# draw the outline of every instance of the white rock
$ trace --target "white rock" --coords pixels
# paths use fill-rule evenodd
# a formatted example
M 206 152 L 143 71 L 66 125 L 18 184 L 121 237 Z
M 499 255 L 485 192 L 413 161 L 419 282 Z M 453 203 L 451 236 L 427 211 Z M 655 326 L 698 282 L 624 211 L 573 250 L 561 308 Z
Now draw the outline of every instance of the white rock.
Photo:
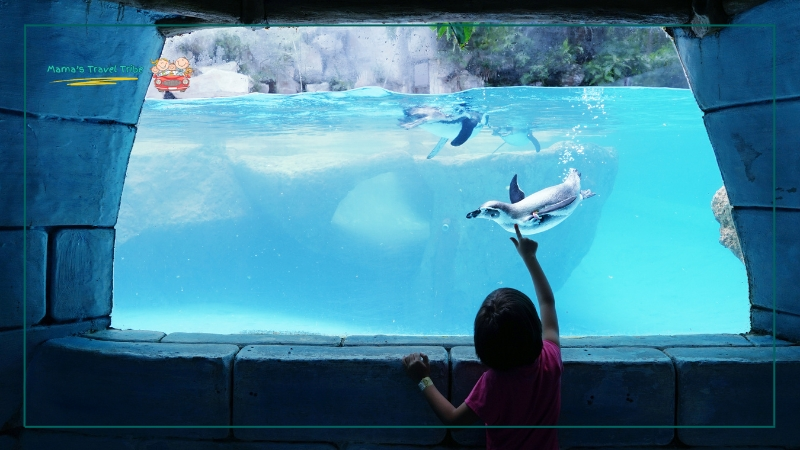
M 248 76 L 215 68 L 206 70 L 202 75 L 194 76 L 190 78 L 190 87 L 184 92 L 176 91 L 172 91 L 173 95 L 178 99 L 193 98 L 226 97 L 242 95 L 248 94 L 253 84 L 252 79 Z
M 319 51 L 327 54 L 331 54 L 341 52 L 343 48 L 343 43 L 338 35 L 322 34 L 313 39 L 313 43 Z
M 322 57 L 319 51 L 312 47 L 306 44 L 301 44 L 295 65 L 298 69 L 299 75 L 304 83 L 318 83 L 322 81 L 323 69 L 323 64 Z
M 197 73 L 202 74 L 206 73 L 212 70 L 218 70 L 230 72 L 238 73 L 239 69 L 238 63 L 235 61 L 231 61 L 229 62 L 220 64 L 216 64 L 207 66 L 199 66 L 195 69 Z
M 306 92 L 325 92 L 330 91 L 330 84 L 327 82 L 321 82 L 323 83 L 313 84 L 307 84 L 306 87 Z

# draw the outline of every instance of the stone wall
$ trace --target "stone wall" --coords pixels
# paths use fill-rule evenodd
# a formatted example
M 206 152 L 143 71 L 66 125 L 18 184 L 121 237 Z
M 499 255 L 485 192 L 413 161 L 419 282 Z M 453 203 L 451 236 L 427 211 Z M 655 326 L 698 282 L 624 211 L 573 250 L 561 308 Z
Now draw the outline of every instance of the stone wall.
M 29 364 L 27 426 L 134 426 L 126 430 L 81 428 L 65 431 L 28 429 L 21 434 L 22 448 L 44 448 L 54 442 L 64 443 L 58 448 L 201 448 L 230 449 L 259 444 L 284 448 L 370 448 L 374 449 L 447 447 L 460 448 L 485 446 L 483 429 L 453 429 L 443 427 L 404 370 L 400 358 L 417 350 L 430 356 L 433 384 L 456 405 L 461 404 L 485 368 L 476 357 L 471 336 L 379 336 L 225 335 L 106 330 L 81 336 L 52 339 L 41 345 Z M 800 392 L 793 388 L 800 371 L 800 347 L 781 340 L 775 341 L 776 425 L 773 429 L 773 340 L 767 335 L 695 335 L 562 338 L 563 369 L 560 425 L 559 436 L 561 448 L 637 446 L 660 449 L 675 446 L 748 446 L 797 447 L 800 443 L 800 431 L 791 425 L 800 421 Z M 740 429 L 689 428 L 737 425 Z
M 111 3 L 30 1 L 0 4 L 0 61 L 4 68 L 0 90 L 0 303 L 0 433 L 12 432 L 21 425 L 23 363 L 39 343 L 55 338 L 108 327 L 112 304 L 112 283 L 114 231 L 126 169 L 140 109 L 151 74 L 105 86 L 72 86 L 51 80 L 98 76 L 131 76 L 123 66 L 141 66 L 148 71 L 149 61 L 159 56 L 164 39 L 152 25 L 160 16 Z M 54 24 L 88 24 L 80 26 L 48 26 Z M 6 449 L 7 436 L 2 437 L 0 448 Z
M 773 0 L 735 16 L 730 27 L 721 28 L 698 39 L 689 28 L 673 29 L 676 46 L 699 105 L 716 155 L 731 205 L 734 224 L 739 237 L 748 274 L 753 329 L 772 332 L 774 307 L 777 336 L 795 340 L 800 339 L 800 290 L 796 289 L 800 275 L 796 261 L 800 260 L 800 243 L 796 231 L 800 225 L 800 155 L 797 151 L 800 136 L 793 131 L 800 115 L 800 79 L 796 75 L 800 67 L 800 58 L 794 44 L 800 35 L 800 3 L 789 0 Z
M 165 17 L 112 3 L 35 1 L 0 3 L 0 60 L 4 68 L 0 103 L 0 303 L 0 448 L 262 448 L 268 433 L 228 428 L 253 412 L 265 420 L 283 420 L 282 408 L 255 398 L 273 386 L 236 379 L 236 367 L 267 377 L 275 367 L 292 368 L 307 388 L 295 383 L 293 392 L 308 401 L 342 398 L 342 386 L 360 373 L 359 395 L 384 395 L 369 408 L 348 410 L 348 420 L 393 420 L 385 405 L 395 401 L 390 392 L 404 392 L 402 424 L 426 419 L 426 406 L 404 378 L 397 357 L 411 348 L 398 346 L 387 350 L 297 346 L 303 357 L 289 361 L 275 355 L 295 350 L 294 342 L 275 342 L 283 347 L 266 347 L 265 342 L 194 344 L 107 342 L 65 336 L 108 327 L 112 302 L 111 282 L 114 231 L 127 162 L 150 75 L 111 86 L 77 87 L 52 82 L 47 67 L 145 67 L 160 54 L 164 39 L 151 24 Z M 800 293 L 797 289 L 800 215 L 798 135 L 793 132 L 800 110 L 797 71 L 800 61 L 794 45 L 800 34 L 800 4 L 789 0 L 772 0 L 734 17 L 734 24 L 772 24 L 776 26 L 731 27 L 698 39 L 687 30 L 674 29 L 676 45 L 701 109 L 726 185 L 749 276 L 753 330 L 773 331 L 773 305 L 777 336 L 800 341 Z M 634 442 L 641 446 L 680 445 L 799 446 L 797 409 L 798 347 L 778 348 L 774 367 L 771 348 L 758 347 L 763 339 L 740 337 L 738 344 L 699 349 L 677 343 L 630 351 L 630 341 L 615 350 L 565 347 L 565 420 L 577 424 L 593 418 L 655 424 L 660 407 L 676 411 L 666 429 L 626 429 L 597 433 L 563 430 L 563 445 L 602 447 Z M 218 424 L 222 428 L 182 429 L 136 437 L 131 429 L 83 437 L 98 430 L 60 431 L 22 428 L 22 366 L 38 350 L 30 365 L 30 419 L 57 424 L 122 420 L 132 424 Z M 379 448 L 383 440 L 410 445 L 479 445 L 478 437 L 426 429 L 423 433 L 343 434 L 336 439 L 360 441 L 346 448 Z M 469 349 L 422 338 L 436 356 L 440 387 L 452 376 L 454 393 L 463 391 L 477 371 Z M 286 441 L 302 440 L 295 448 L 335 448 L 322 431 L 297 433 L 279 430 Z M 673 425 L 745 425 L 758 423 L 765 429 L 715 430 L 681 428 L 670 438 Z M 340 364 L 352 375 L 346 380 L 313 378 L 319 364 L 332 368 Z M 770 428 L 771 387 L 773 367 L 777 376 L 777 429 Z M 135 394 L 160 393 L 154 404 L 129 393 L 133 385 Z M 80 24 L 76 27 L 21 26 L 22 24 Z M 252 356 L 246 359 L 241 348 L 247 344 Z M 622 414 L 601 415 L 604 407 Z M 419 348 L 420 342 L 395 343 Z M 291 447 L 273 442 L 271 448 Z

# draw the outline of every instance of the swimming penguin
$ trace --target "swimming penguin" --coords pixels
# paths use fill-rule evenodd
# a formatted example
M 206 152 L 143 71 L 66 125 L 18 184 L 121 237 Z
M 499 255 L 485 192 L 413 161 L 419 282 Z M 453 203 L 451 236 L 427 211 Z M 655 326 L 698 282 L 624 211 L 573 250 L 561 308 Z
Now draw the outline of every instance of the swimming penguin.
M 534 137 L 532 129 L 508 127 L 495 127 L 493 130 L 492 135 L 501 137 L 504 142 L 493 151 L 492 154 L 494 153 L 507 143 L 514 146 L 522 147 L 533 144 L 537 153 L 542 150 L 539 141 Z
M 419 127 L 441 138 L 437 144 L 427 157 L 427 159 L 433 158 L 450 139 L 450 146 L 460 146 L 473 136 L 477 135 L 483 127 L 488 124 L 488 115 L 472 111 L 467 111 L 457 115 L 446 115 L 437 107 L 414 107 L 404 110 L 405 118 L 401 120 L 401 126 L 408 129 Z
M 519 189 L 517 182 L 517 174 L 512 179 L 509 188 L 510 204 L 498 201 L 491 201 L 484 203 L 479 209 L 466 214 L 467 218 L 482 218 L 492 220 L 509 232 L 515 232 L 514 225 L 519 225 L 520 232 L 524 235 L 528 235 L 542 232 L 554 227 L 571 215 L 583 199 L 594 196 L 593 191 L 580 189 L 580 173 L 572 167 L 564 180 L 561 184 L 548 187 L 526 197 L 523 191 Z

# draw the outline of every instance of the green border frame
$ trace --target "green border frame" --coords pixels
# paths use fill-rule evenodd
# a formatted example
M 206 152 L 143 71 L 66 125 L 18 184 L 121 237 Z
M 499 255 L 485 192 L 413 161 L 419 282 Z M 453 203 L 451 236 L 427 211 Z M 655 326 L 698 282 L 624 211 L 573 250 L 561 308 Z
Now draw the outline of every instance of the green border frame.
M 27 425 L 27 273 L 27 98 L 27 28 L 72 27 L 182 27 L 196 29 L 207 28 L 267 26 L 267 24 L 64 24 L 23 24 L 23 215 L 23 393 L 22 420 L 23 428 L 32 429 L 241 429 L 465 429 L 672 429 L 776 429 L 776 330 L 777 320 L 776 299 L 777 295 L 776 274 L 776 248 L 777 244 L 776 225 L 776 152 L 777 148 L 776 129 L 777 112 L 776 81 L 776 52 L 777 32 L 775 24 L 702 24 L 707 27 L 734 28 L 743 27 L 772 28 L 772 189 L 772 267 L 773 327 L 772 404 L 773 408 L 772 425 L 755 425 L 749 426 L 727 425 L 708 426 L 692 425 L 630 425 L 624 426 L 580 425 L 532 426 L 452 425 L 360 425 L 346 426 L 324 425 L 213 425 L 204 426 L 178 425 L 173 426 L 157 425 L 151 426 L 69 425 Z M 542 24 L 477 23 L 477 26 L 511 27 L 516 26 L 543 27 L 618 27 L 641 28 L 663 27 L 668 28 L 688 28 L 691 24 Z M 427 27 L 432 24 L 393 24 L 389 23 L 375 24 L 269 24 L 268 27 L 301 27 L 314 26 L 337 27 Z

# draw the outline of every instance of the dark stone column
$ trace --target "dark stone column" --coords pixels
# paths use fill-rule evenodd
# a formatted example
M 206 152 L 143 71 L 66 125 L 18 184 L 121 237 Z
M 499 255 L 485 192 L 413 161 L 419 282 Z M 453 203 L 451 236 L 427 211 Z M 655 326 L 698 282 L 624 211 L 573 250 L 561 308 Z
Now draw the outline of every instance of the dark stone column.
M 753 330 L 772 333 L 773 305 L 776 313 L 776 332 L 779 337 L 795 341 L 800 339 L 800 291 L 796 288 L 800 279 L 800 270 L 797 265 L 800 243 L 797 233 L 800 223 L 800 137 L 794 130 L 800 118 L 800 57 L 795 44 L 800 38 L 800 3 L 787 0 L 772 0 L 733 17 L 731 26 L 713 30 L 700 39 L 688 28 L 673 29 L 675 43 L 699 105 L 705 113 L 704 119 L 730 199 L 735 227 L 740 238 L 749 280 Z

